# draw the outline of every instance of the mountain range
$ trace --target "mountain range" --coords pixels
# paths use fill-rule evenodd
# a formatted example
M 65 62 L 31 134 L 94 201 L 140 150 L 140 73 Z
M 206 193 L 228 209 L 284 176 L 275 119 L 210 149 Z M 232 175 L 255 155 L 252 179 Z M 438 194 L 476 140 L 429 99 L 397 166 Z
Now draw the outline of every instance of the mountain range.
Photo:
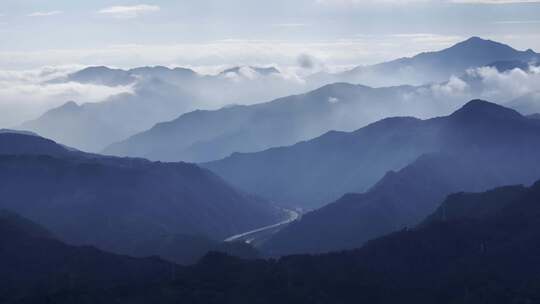
M 332 131 L 314 139 L 286 147 L 274 148 L 255 153 L 236 153 L 222 160 L 202 164 L 235 186 L 248 192 L 257 194 L 267 199 L 284 205 L 309 209 L 316 208 L 335 200 L 349 192 L 363 192 L 369 189 L 390 170 L 400 170 L 422 155 L 447 149 L 449 144 L 444 132 L 448 132 L 447 121 L 452 121 L 457 113 L 448 117 L 423 120 L 410 117 L 398 117 L 384 119 L 352 132 L 340 132 Z M 478 113 L 480 120 L 485 113 Z M 460 124 L 455 124 L 454 128 L 461 128 Z
M 301 219 L 277 233 L 261 247 L 272 255 L 323 252 L 355 248 L 360 246 L 370 239 L 417 224 L 435 209 L 448 194 L 461 191 L 483 191 L 493 187 L 511 184 L 530 184 L 540 177 L 540 121 L 526 117 L 513 110 L 480 100 L 473 100 L 450 116 L 418 122 L 419 126 L 410 133 L 420 135 L 431 132 L 431 140 L 436 140 L 436 144 L 431 152 L 427 151 L 402 169 L 388 172 L 385 176 L 366 192 L 359 194 L 346 194 L 336 201 L 317 210 L 305 214 Z M 418 139 L 414 136 L 398 138 L 401 145 L 406 146 Z M 317 189 L 324 188 L 324 184 L 319 184 Z M 399 125 L 399 130 L 405 126 Z
M 466 74 L 468 70 L 484 66 L 495 66 L 504 70 L 514 67 L 523 68 L 537 60 L 539 55 L 531 51 L 518 51 L 506 45 L 478 38 L 472 38 L 447 49 L 368 67 L 360 67 L 346 73 L 301 79 L 282 73 L 274 67 L 232 67 L 216 75 L 202 75 L 186 68 L 146 67 L 124 70 L 101 67 L 91 67 L 54 80 L 56 82 L 73 82 L 112 86 L 125 86 L 131 88 L 129 92 L 113 96 L 102 102 L 80 104 L 69 102 L 19 126 L 20 129 L 31 130 L 52 139 L 85 151 L 111 153 L 165 160 L 210 161 L 225 157 L 234 152 L 252 152 L 276 146 L 288 145 L 320 135 L 329 130 L 350 131 L 385 117 L 410 115 L 424 118 L 445 114 L 458 108 L 460 100 L 487 97 L 496 102 L 503 103 L 521 96 L 493 96 L 497 89 L 486 87 L 483 91 L 467 90 L 467 82 L 462 80 L 447 81 L 452 77 Z M 174 130 L 184 128 L 192 116 L 203 115 L 200 111 L 190 112 L 194 110 L 204 110 L 204 118 L 215 130 L 201 131 L 201 136 L 181 145 L 178 138 L 191 137 L 186 131 L 176 135 Z M 264 139 L 266 130 L 275 124 L 285 124 L 289 129 L 274 140 L 268 142 Z M 341 92 L 342 85 L 338 84 L 331 88 L 318 88 L 336 82 L 345 82 L 379 87 L 357 86 L 356 92 L 347 87 Z M 422 81 L 413 81 L 416 87 L 406 86 L 415 76 L 405 76 L 396 71 L 411 71 L 423 77 Z M 157 151 L 145 151 L 141 141 L 149 141 L 159 146 Z M 256 107 L 230 106 L 255 104 L 284 96 L 290 96 Z M 171 152 L 164 151 L 161 146 L 175 142 Z M 440 70 L 438 78 L 428 73 L 426 69 Z M 254 124 L 260 120 L 260 114 L 265 116 L 260 125 Z M 300 96 L 289 95 L 316 90 Z M 192 124 L 189 131 L 202 128 Z M 252 131 L 238 127 L 247 124 Z M 238 123 L 233 125 L 229 120 L 234 118 Z M 369 80 L 379 78 L 387 82 Z M 299 120 L 297 125 L 289 119 Z M 278 129 L 273 135 L 283 132 Z M 491 84 L 478 81 L 485 86 Z
M 222 248 L 227 251 L 228 247 L 218 243 L 232 235 L 278 222 L 284 217 L 280 210 L 261 199 L 236 190 L 212 173 L 193 164 L 181 163 L 156 163 L 141 159 L 116 158 L 86 153 L 64 147 L 48 139 L 29 134 L 2 132 L 0 138 L 0 208 L 11 210 L 43 225 L 63 241 L 77 245 L 93 245 L 112 252 L 137 256 L 160 255 L 181 263 L 193 262 L 197 257 L 193 252 L 203 254 L 208 250 Z
M 531 50 L 521 51 L 494 41 L 474 37 L 446 49 L 334 74 L 323 72 L 300 78 L 276 67 L 236 66 L 212 75 L 202 75 L 190 69 L 157 66 L 122 69 L 99 66 L 86 68 L 42 84 L 105 86 L 127 92 L 98 103 L 79 104 L 73 100 L 21 126 L 21 130 L 0 129 L 0 303 L 120 303 L 414 303 L 540 303 L 540 112 L 537 87 L 540 55 Z
M 493 75 L 501 75 L 500 78 L 511 78 L 513 70 L 517 69 L 533 78 L 537 67 L 529 69 L 530 63 L 516 59 L 533 60 L 524 56 L 531 52 L 521 52 L 491 41 L 475 38 L 457 45 L 447 50 L 430 54 L 429 58 L 445 61 L 447 57 L 455 59 L 455 53 L 464 54 L 471 53 L 471 58 L 463 61 L 473 62 L 480 51 L 493 48 L 497 56 L 488 57 L 496 61 L 484 63 L 481 70 L 470 69 L 439 83 L 416 86 L 371 87 L 346 83 L 338 83 L 330 84 L 304 94 L 285 97 L 265 103 L 243 106 L 233 106 L 213 111 L 196 111 L 184 114 L 173 120 L 157 124 L 152 128 L 109 146 L 102 152 L 110 155 L 145 157 L 153 160 L 203 162 L 217 160 L 228 156 L 235 152 L 247 153 L 260 151 L 275 147 L 286 146 L 319 136 L 331 130 L 352 131 L 386 117 L 397 116 L 411 116 L 423 118 L 445 115 L 456 110 L 463 105 L 463 101 L 488 96 L 493 102 L 517 106 L 518 102 L 512 101 L 519 96 L 528 106 L 518 107 L 526 114 L 536 113 L 534 95 L 528 93 L 523 96 L 511 88 L 499 87 Z M 411 64 L 424 61 L 419 59 L 411 60 Z
M 360 66 L 344 72 L 332 75 L 324 74 L 315 76 L 323 79 L 328 78 L 338 81 L 353 83 L 360 83 L 372 86 L 419 85 L 436 82 L 444 82 L 452 76 L 458 76 L 463 74 L 469 69 L 488 65 L 497 62 L 504 62 L 513 61 L 522 62 L 526 64 L 540 61 L 540 55 L 531 49 L 520 51 L 501 43 L 476 37 L 472 37 L 466 40 L 456 44 L 449 48 L 438 51 L 420 53 L 416 56 L 403 58 L 368 66 Z
M 540 279 L 539 221 L 540 211 L 540 181 L 531 187 L 507 186 L 480 193 L 458 193 L 450 196 L 418 226 L 402 230 L 374 240 L 355 250 L 318 255 L 295 255 L 273 260 L 247 261 L 216 253 L 209 254 L 193 267 L 176 268 L 159 261 L 150 259 L 142 260 L 108 255 L 85 248 L 74 248 L 42 239 L 38 241 L 20 241 L 21 237 L 12 237 L 17 230 L 7 230 L 10 237 L 0 239 L 4 249 L 15 248 L 23 254 L 25 264 L 41 265 L 32 272 L 14 272 L 14 267 L 23 266 L 20 254 L 13 255 L 11 250 L 0 250 L 2 269 L 10 269 L 9 276 L 3 276 L 2 281 L 13 284 L 15 278 L 33 283 L 43 283 L 43 275 L 53 279 L 38 290 L 27 288 L 23 296 L 5 288 L 0 296 L 4 303 L 38 303 L 46 299 L 53 303 L 111 303 L 176 303 L 180 301 L 190 303 L 359 303 L 476 303 L 536 303 L 540 298 L 538 286 Z M 34 254 L 44 249 L 50 250 L 53 243 L 55 255 Z M 6 232 L 5 221 L 0 216 L 0 232 Z M 69 260 L 55 259 L 65 254 L 76 258 Z M 166 267 L 170 267 L 169 278 L 163 278 Z M 117 285 L 119 278 L 125 284 Z M 101 280 L 93 279 L 96 273 Z M 97 255 L 100 263 L 95 265 Z
M 181 114 L 198 109 L 215 109 L 231 104 L 247 104 L 275 98 L 304 90 L 302 84 L 289 81 L 274 67 L 237 67 L 228 69 L 217 75 L 203 75 L 186 68 L 169 68 L 161 66 L 136 68 L 128 70 L 116 69 L 100 66 L 87 68 L 50 81 L 47 83 L 76 83 L 115 87 L 122 86 L 128 88 L 127 93 L 118 94 L 99 102 L 78 104 L 75 100 L 67 102 L 61 106 L 48 111 L 36 119 L 24 123 L 16 128 L 34 131 L 44 136 L 85 151 L 98 152 L 110 144 L 152 127 L 156 123 L 170 120 Z

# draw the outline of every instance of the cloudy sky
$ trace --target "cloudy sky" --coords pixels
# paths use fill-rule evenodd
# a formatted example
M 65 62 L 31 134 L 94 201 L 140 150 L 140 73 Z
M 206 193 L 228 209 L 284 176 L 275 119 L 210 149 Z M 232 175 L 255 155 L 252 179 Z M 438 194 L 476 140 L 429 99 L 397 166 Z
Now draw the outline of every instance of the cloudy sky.
M 300 55 L 309 55 L 325 66 L 334 67 L 374 63 L 427 50 L 440 49 L 473 35 L 499 40 L 521 49 L 532 48 L 540 51 L 540 1 L 486 0 L 276 0 L 269 1 L 239 0 L 184 0 L 134 1 L 102 0 L 84 1 L 62 0 L 2 0 L 0 7 L 0 69 L 28 69 L 46 66 L 69 65 L 95 65 L 102 64 L 119 67 L 161 64 L 200 67 L 240 64 L 262 64 L 295 65 Z

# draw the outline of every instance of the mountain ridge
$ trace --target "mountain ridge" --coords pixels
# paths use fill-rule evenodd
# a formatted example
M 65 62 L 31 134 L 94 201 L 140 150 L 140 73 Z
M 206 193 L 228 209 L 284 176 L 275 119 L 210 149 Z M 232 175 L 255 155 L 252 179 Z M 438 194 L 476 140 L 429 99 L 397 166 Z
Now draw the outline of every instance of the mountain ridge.
M 440 150 L 422 154 L 416 160 L 399 170 L 389 172 L 364 193 L 346 195 L 332 203 L 312 212 L 305 214 L 300 221 L 292 224 L 273 236 L 262 248 L 272 254 L 314 253 L 348 249 L 360 246 L 369 239 L 416 224 L 435 209 L 438 203 L 451 193 L 461 191 L 484 191 L 490 188 L 511 184 L 528 184 L 534 182 L 540 175 L 539 156 L 540 123 L 520 115 L 499 105 L 489 104 L 483 101 L 472 101 L 456 114 L 430 121 L 438 123 L 441 129 L 435 136 L 442 140 Z
M 179 244 L 171 243 L 164 235 L 193 235 L 209 239 L 208 244 L 217 247 L 219 242 L 229 236 L 279 221 L 283 215 L 279 209 L 259 198 L 234 189 L 219 177 L 207 170 L 189 163 L 159 163 L 141 159 L 108 157 L 68 149 L 50 140 L 34 136 L 0 133 L 0 178 L 2 182 L 0 207 L 11 210 L 42 224 L 63 240 L 71 244 L 90 244 L 113 252 L 138 256 L 154 252 L 164 245 L 163 255 L 174 258 L 167 250 L 178 250 Z M 162 240 L 166 243 L 154 247 L 143 246 L 150 240 Z M 179 256 L 177 262 L 184 263 Z

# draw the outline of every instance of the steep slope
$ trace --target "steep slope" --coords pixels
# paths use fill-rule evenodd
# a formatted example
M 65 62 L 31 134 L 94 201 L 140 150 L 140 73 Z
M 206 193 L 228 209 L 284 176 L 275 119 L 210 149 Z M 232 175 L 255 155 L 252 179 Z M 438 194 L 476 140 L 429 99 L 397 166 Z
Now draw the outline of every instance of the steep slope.
M 241 154 L 237 153 L 222 160 L 201 164 L 237 187 L 284 205 L 309 209 L 319 207 L 340 197 L 347 192 L 363 192 L 373 185 L 384 176 L 387 171 L 401 169 L 424 153 L 437 151 L 441 145 L 437 132 L 440 119 L 422 121 L 423 120 L 402 117 L 385 119 L 350 133 L 332 131 L 320 137 L 288 147 L 274 148 L 262 152 Z
M 540 177 L 540 122 L 529 119 L 512 110 L 482 101 L 472 101 L 447 118 L 438 119 L 440 127 L 436 135 L 441 141 L 439 151 L 425 154 L 409 165 L 397 172 L 390 172 L 368 191 L 362 194 L 348 194 L 331 204 L 303 216 L 301 220 L 280 231 L 262 247 L 272 254 L 279 254 L 321 252 L 359 247 L 368 240 L 399 229 L 416 224 L 435 209 L 438 203 L 448 194 L 459 191 L 482 191 L 492 187 L 508 184 L 529 184 Z
M 134 255 L 159 254 L 168 251 L 150 245 L 161 239 L 164 247 L 176 235 L 200 236 L 219 241 L 236 234 L 280 221 L 281 212 L 264 201 L 233 189 L 222 180 L 208 171 L 188 163 L 154 163 L 143 159 L 113 158 L 73 151 L 41 137 L 5 133 L 0 135 L 0 198 L 0 208 L 13 210 L 44 225 L 62 240 L 72 244 L 91 244 L 110 251 Z M 170 244 L 171 250 L 178 250 L 179 244 Z
M 452 75 L 457 76 L 464 74 L 467 69 L 485 66 L 493 63 L 507 61 L 517 61 L 526 63 L 540 60 L 540 55 L 532 50 L 520 51 L 501 43 L 476 37 L 472 37 L 449 48 L 439 51 L 422 53 L 410 58 L 403 58 L 371 66 L 359 67 L 335 76 L 338 80 L 355 83 L 361 83 L 374 86 L 385 86 L 401 84 L 418 85 L 433 82 L 442 82 L 448 80 Z
M 540 220 L 540 181 L 530 188 L 507 187 L 483 193 L 454 195 L 445 202 L 446 208 L 456 210 L 452 217 L 437 218 L 438 211 L 427 222 L 413 229 L 408 229 L 371 241 L 358 250 L 312 256 L 306 255 L 290 256 L 275 260 L 245 261 L 218 254 L 210 254 L 195 267 L 186 269 L 175 281 L 163 284 L 145 285 L 138 288 L 127 286 L 99 293 L 71 294 L 62 294 L 51 297 L 55 303 L 69 303 L 80 298 L 89 299 L 94 303 L 106 303 L 112 299 L 117 303 L 175 303 L 179 301 L 191 303 L 402 303 L 430 304 L 435 303 L 449 304 L 458 303 L 537 303 L 540 298 L 539 287 L 540 277 Z M 463 206 L 469 210 L 464 213 L 460 211 Z
M 330 132 L 320 137 L 288 147 L 270 149 L 262 152 L 243 154 L 236 153 L 229 157 L 218 161 L 202 164 L 235 186 L 248 192 L 257 194 L 268 199 L 285 205 L 306 208 L 315 208 L 337 199 L 347 192 L 364 192 L 384 176 L 387 171 L 401 169 L 423 154 L 444 150 L 448 145 L 450 130 L 447 126 L 449 121 L 456 120 L 457 113 L 451 116 L 425 120 L 410 118 L 395 118 L 385 119 L 350 133 L 338 132 Z M 480 120 L 485 113 L 478 112 Z M 456 128 L 462 128 L 458 124 L 454 124 Z

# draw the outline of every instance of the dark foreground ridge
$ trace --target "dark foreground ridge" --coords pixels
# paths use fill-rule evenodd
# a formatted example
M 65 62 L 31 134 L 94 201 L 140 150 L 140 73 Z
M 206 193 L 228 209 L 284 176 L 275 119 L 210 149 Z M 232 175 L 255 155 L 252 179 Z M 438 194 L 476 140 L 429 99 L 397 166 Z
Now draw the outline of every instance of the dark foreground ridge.
M 540 181 L 530 188 L 520 186 L 502 187 L 482 193 L 461 193 L 450 196 L 432 215 L 416 228 L 403 230 L 369 242 L 360 249 L 315 256 L 305 255 L 288 256 L 277 260 L 247 261 L 216 253 L 208 254 L 196 267 L 176 268 L 156 260 L 131 260 L 127 263 L 120 258 L 107 269 L 112 273 L 124 266 L 127 273 L 145 261 L 146 265 L 144 272 L 137 272 L 122 286 L 108 284 L 115 275 L 105 280 L 86 281 L 84 287 L 75 288 L 60 280 L 54 288 L 47 285 L 38 292 L 32 289 L 21 298 L 14 298 L 8 283 L 0 295 L 4 303 L 41 303 L 45 295 L 50 303 L 173 303 L 345 303 L 443 303 L 539 303 L 540 293 Z M 5 248 L 17 248 L 13 244 L 21 244 L 20 238 L 7 238 L 3 236 L 0 254 L 3 272 L 21 259 Z M 44 260 L 42 253 L 34 250 L 36 242 L 21 242 L 28 249 L 22 252 L 25 265 Z M 38 268 L 35 272 L 17 272 L 16 280 L 32 281 L 38 279 L 45 273 Z M 158 270 L 168 266 L 175 271 L 173 279 L 159 277 L 164 274 Z M 58 277 L 65 269 L 47 269 L 48 277 Z M 56 257 L 64 250 L 74 250 L 58 243 L 58 250 L 50 252 Z M 143 284 L 136 283 L 140 274 L 145 272 L 153 274 L 145 279 Z M 13 284 L 14 276 L 2 276 L 4 282 Z M 76 277 L 82 273 L 65 272 Z M 104 255 L 99 262 L 106 261 L 109 256 Z M 90 273 L 101 275 L 98 268 Z M 80 254 L 89 249 L 78 249 Z M 82 267 L 74 262 L 75 267 Z
M 16 212 L 44 226 L 61 240 L 74 245 L 93 245 L 103 250 L 136 256 L 157 255 L 182 264 L 193 263 L 210 250 L 222 250 L 253 256 L 252 249 L 219 243 L 229 236 L 281 221 L 280 211 L 265 201 L 236 190 L 212 173 L 193 164 L 152 162 L 142 159 L 118 158 L 86 153 L 67 148 L 53 141 L 31 134 L 5 132 L 0 134 L 0 207 Z

